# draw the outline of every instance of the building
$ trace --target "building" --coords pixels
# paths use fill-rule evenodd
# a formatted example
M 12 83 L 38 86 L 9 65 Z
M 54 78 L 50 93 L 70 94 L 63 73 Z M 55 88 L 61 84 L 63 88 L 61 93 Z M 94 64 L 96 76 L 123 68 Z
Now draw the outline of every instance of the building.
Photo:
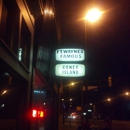
M 53 52 L 60 40 L 60 36 L 58 24 L 56 20 L 55 15 L 54 1 L 40 0 L 10 0 L 12 1 L 4 0 L 0 0 L 0 98 L 0 129 L 12 129 L 25 130 L 48 129 L 58 129 L 58 125 L 59 107 L 57 107 L 59 102 L 58 89 L 58 81 L 54 77 L 53 73 L 54 67 L 55 62 L 54 61 Z M 32 110 L 36 110 L 36 113 L 32 113 Z M 50 126 L 50 122 L 53 122 L 53 124 Z

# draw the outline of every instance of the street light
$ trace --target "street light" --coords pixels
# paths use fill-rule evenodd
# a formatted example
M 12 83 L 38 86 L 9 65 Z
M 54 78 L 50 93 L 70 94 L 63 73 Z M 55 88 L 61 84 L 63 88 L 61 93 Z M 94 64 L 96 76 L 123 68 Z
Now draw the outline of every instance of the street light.
M 123 109 L 124 113 L 124 120 L 126 120 L 126 112 L 127 100 L 125 98 L 124 101 L 124 111 Z M 129 92 L 125 92 L 125 95 L 127 99 L 129 99 Z
M 128 96 L 129 94 L 129 92 L 126 92 L 125 95 Z
M 90 10 L 89 10 L 86 15 L 85 18 L 85 20 L 87 20 L 93 23 L 94 22 L 95 22 L 101 17 L 102 13 L 98 8 L 94 8 Z
M 74 84 L 72 81 L 71 85 L 73 86 Z
M 69 100 L 72 101 L 72 98 Z
M 93 8 L 89 10 L 86 14 L 84 18 L 85 20 L 85 43 L 84 43 L 86 47 L 86 39 L 87 41 L 86 36 L 86 21 L 91 22 L 89 23 L 93 23 L 99 20 L 102 14 L 102 12 L 97 8 Z
M 96 22 L 100 17 L 101 17 L 102 13 L 99 9 L 95 8 L 94 8 L 90 10 L 89 10 L 84 18 L 85 22 L 85 28 L 84 32 L 85 30 L 84 37 L 84 46 L 86 50 L 87 46 L 86 44 L 87 40 L 87 35 L 86 30 L 87 32 L 86 27 L 87 26 L 86 23 L 88 21 L 92 23 Z M 83 103 L 85 102 L 83 102 L 84 98 L 83 100 L 84 95 L 82 90 L 82 109 L 84 105 Z M 88 91 L 87 85 L 87 83 L 85 89 L 86 87 L 86 96 L 87 94 L 87 89 Z M 88 101 L 87 100 L 87 96 L 86 99 L 86 105 Z M 88 120 L 88 117 L 86 117 L 86 120 Z M 83 113 L 83 108 L 82 111 Z
M 109 102 L 112 100 L 109 98 L 106 100 Z

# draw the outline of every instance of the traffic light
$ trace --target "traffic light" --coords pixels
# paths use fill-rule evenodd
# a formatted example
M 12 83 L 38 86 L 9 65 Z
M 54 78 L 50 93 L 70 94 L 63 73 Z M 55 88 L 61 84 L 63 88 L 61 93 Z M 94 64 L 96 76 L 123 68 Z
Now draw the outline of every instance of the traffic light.
M 112 85 L 112 76 L 109 76 L 108 79 L 108 86 L 111 87 Z
M 43 110 L 39 110 L 33 109 L 32 112 L 32 117 L 36 118 L 39 117 L 37 118 L 42 118 L 46 115 L 45 114 Z

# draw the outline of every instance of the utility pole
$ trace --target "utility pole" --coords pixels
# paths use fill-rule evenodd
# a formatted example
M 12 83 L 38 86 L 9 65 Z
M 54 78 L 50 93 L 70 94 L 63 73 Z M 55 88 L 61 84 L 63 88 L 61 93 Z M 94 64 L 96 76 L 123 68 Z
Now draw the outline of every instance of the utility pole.
M 63 114 L 61 104 L 61 96 L 63 93 L 63 89 L 62 80 L 61 80 L 58 92 L 59 98 L 59 124 L 58 122 L 59 127 L 58 125 L 59 129 L 57 130 L 62 130 L 63 118 Z

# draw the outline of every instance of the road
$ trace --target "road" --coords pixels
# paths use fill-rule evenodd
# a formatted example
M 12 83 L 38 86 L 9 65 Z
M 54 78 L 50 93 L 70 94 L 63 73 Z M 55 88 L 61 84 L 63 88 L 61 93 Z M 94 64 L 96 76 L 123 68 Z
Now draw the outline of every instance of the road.
M 112 126 L 113 130 L 130 130 L 130 121 L 121 121 L 113 120 L 112 122 Z M 71 121 L 67 119 L 66 118 L 64 125 L 63 124 L 63 129 L 61 130 L 77 130 L 79 125 L 80 125 L 80 120 L 72 119 Z M 89 120 L 90 124 L 91 124 L 95 126 L 99 126 L 99 128 L 103 128 L 103 120 L 97 120 L 91 119 Z

